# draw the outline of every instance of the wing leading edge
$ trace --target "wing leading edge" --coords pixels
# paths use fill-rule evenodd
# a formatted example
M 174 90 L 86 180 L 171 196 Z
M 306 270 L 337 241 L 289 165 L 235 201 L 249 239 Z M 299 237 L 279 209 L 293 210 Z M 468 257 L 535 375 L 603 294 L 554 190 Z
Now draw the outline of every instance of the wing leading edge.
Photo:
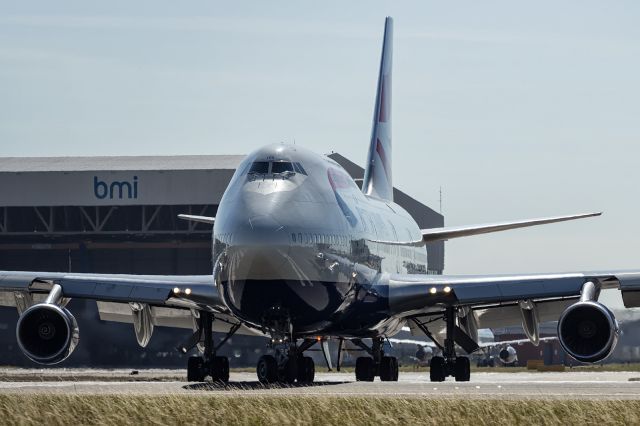
M 424 242 L 431 242 L 482 234 L 497 232 L 514 229 L 540 225 L 561 222 L 591 217 L 600 216 L 603 212 L 589 213 L 534 219 L 519 221 L 502 222 L 489 224 L 473 225 L 454 227 L 432 228 L 421 230 Z
M 9 306 L 17 306 L 11 294 L 30 297 L 40 294 L 47 294 L 54 284 L 61 285 L 64 298 L 90 299 L 95 301 L 142 303 L 159 306 L 171 306 L 189 308 L 207 307 L 222 312 L 226 311 L 214 284 L 212 275 L 188 276 L 137 275 L 101 274 L 86 274 L 18 271 L 0 271 L 0 294 L 4 293 L 0 299 L 0 305 Z
M 179 214 L 178 217 L 180 219 L 189 221 L 194 222 L 196 222 L 208 224 L 214 224 L 215 222 L 215 217 L 204 216 L 196 215 L 183 214 Z
M 471 276 L 456 276 L 412 275 L 392 274 L 388 276 L 389 284 L 389 299 L 393 314 L 406 316 L 430 310 L 434 307 L 452 305 L 478 307 L 511 304 L 524 300 L 543 301 L 559 300 L 579 297 L 584 283 L 591 281 L 598 282 L 601 289 L 616 288 L 621 290 L 625 307 L 640 307 L 640 271 L 605 271 L 601 272 L 587 272 L 519 275 Z

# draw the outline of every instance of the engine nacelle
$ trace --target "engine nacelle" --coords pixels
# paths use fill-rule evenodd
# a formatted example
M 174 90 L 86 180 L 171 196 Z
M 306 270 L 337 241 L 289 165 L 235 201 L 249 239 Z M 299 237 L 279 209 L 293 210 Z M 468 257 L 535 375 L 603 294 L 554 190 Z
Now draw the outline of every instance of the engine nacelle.
M 47 365 L 59 363 L 65 359 L 73 352 L 79 341 L 79 330 L 74 316 L 66 309 L 50 303 L 42 303 L 30 307 L 21 315 L 17 323 L 16 330 L 17 341 L 23 353 L 34 362 Z
M 517 353 L 516 349 L 511 346 L 508 346 L 500 350 L 499 354 L 499 358 L 502 363 L 507 364 L 512 364 L 517 361 Z
M 600 361 L 607 357 L 615 348 L 620 332 L 618 324 L 612 312 L 605 306 L 595 301 L 579 301 L 568 307 L 562 314 L 558 323 L 558 337 L 562 346 L 567 353 L 578 361 L 591 363 Z

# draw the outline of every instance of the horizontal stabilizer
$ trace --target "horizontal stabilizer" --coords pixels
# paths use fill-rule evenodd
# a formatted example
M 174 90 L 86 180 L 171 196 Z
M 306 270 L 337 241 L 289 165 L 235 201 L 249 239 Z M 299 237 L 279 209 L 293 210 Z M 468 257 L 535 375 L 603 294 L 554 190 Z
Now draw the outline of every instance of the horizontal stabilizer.
M 496 232 L 520 228 L 572 220 L 596 216 L 600 216 L 602 212 L 591 213 L 526 220 L 522 221 L 503 222 L 499 223 L 453 227 L 433 228 L 421 230 L 424 242 L 431 242 L 469 236 Z
M 185 220 L 209 224 L 214 224 L 216 218 L 212 217 L 195 215 L 182 214 L 178 214 L 178 218 Z

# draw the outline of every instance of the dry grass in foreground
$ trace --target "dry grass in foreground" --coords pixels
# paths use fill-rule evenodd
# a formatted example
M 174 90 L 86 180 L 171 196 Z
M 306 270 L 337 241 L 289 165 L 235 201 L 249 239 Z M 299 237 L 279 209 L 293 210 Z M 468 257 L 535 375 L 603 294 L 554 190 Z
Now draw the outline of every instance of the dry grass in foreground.
M 425 399 L 340 397 L 288 397 L 268 396 L 264 397 L 176 396 L 118 396 L 96 395 L 87 396 L 27 395 L 0 395 L 0 417 L 2 424 L 41 425 L 90 424 L 95 425 L 136 424 L 248 424 L 252 425 L 273 424 L 350 425 L 387 424 L 468 424 L 480 425 L 499 424 L 640 424 L 640 401 L 598 401 L 524 400 L 502 401 L 497 400 Z

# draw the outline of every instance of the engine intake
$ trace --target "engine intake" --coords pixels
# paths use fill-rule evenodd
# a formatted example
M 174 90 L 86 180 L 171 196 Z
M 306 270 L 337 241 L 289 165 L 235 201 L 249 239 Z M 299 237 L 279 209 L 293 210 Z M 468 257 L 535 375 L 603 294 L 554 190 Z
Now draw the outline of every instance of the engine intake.
M 594 301 L 580 301 L 568 307 L 561 315 L 558 325 L 558 335 L 560 343 L 566 352 L 578 361 L 591 363 L 600 361 L 607 357 L 614 349 L 620 332 L 618 324 L 612 312 L 602 304 Z
M 74 316 L 66 309 L 50 303 L 42 303 L 30 307 L 21 315 L 17 323 L 16 332 L 18 344 L 25 355 L 34 362 L 47 365 L 59 363 L 65 359 L 73 352 L 79 341 L 79 330 Z
M 517 351 L 512 346 L 508 346 L 500 350 L 499 354 L 499 358 L 501 362 L 508 365 L 508 364 L 512 364 L 517 361 Z

